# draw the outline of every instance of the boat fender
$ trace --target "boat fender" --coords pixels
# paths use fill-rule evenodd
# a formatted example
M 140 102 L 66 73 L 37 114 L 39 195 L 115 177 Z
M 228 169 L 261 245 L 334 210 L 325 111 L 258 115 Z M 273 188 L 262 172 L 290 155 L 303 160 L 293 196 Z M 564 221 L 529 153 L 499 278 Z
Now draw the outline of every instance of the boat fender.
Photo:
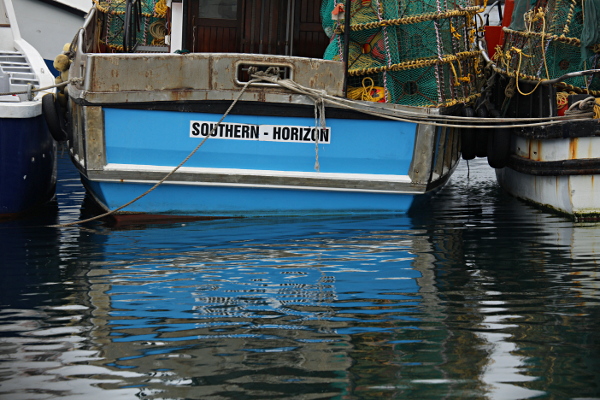
M 509 158 L 510 152 L 511 132 L 510 128 L 495 128 L 491 133 L 488 143 L 488 155 L 487 157 L 488 163 L 492 168 L 499 169 L 504 168 L 507 164 Z M 500 117 L 500 112 L 495 109 L 491 111 L 491 117 L 496 118 Z
M 475 153 L 477 157 L 487 157 L 487 152 L 489 136 L 489 132 L 488 129 L 477 129 L 476 135 L 475 148 Z M 476 111 L 475 113 L 478 118 L 484 119 L 489 117 L 489 113 L 487 108 L 485 105 L 481 105 Z
M 462 158 L 465 160 L 469 160 L 474 159 L 476 155 L 475 150 L 475 145 L 476 135 L 475 128 L 461 128 L 461 148 Z M 474 117 L 475 113 L 472 107 L 465 107 L 462 112 L 464 117 Z M 472 122 L 468 122 L 469 124 Z
M 69 72 L 68 70 L 60 73 L 60 76 L 63 82 L 67 82 L 69 79 Z
M 69 70 L 72 60 L 65 54 L 63 53 L 56 56 L 54 60 L 53 65 L 56 70 L 60 72 L 60 75 L 56 79 L 56 83 L 58 84 L 62 82 L 67 82 L 69 79 Z M 64 93 L 64 87 L 59 90 Z M 63 47 L 67 49 L 67 44 Z
M 54 68 L 61 73 L 68 70 L 70 66 L 70 60 L 67 55 L 63 54 L 60 54 L 55 57 L 53 64 Z
M 56 99 L 59 103 L 61 112 L 64 112 L 59 116 L 66 117 L 66 113 L 63 111 L 67 109 L 68 98 L 66 93 L 58 92 L 56 94 Z
M 42 97 L 42 111 L 52 137 L 58 142 L 62 142 L 67 140 L 67 136 L 62 118 L 62 113 L 60 104 L 55 98 L 54 94 L 47 94 Z

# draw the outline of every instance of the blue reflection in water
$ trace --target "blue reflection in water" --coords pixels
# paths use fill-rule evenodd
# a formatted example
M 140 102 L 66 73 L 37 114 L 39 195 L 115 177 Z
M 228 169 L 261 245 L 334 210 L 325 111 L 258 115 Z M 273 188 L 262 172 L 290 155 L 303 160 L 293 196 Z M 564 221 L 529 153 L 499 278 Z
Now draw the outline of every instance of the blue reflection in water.
M 107 294 L 111 299 L 112 317 L 132 316 L 136 319 L 112 321 L 121 329 L 140 327 L 165 318 L 179 318 L 189 320 L 212 320 L 218 318 L 268 320 L 290 317 L 284 326 L 274 325 L 270 328 L 307 329 L 302 322 L 326 318 L 330 321 L 345 322 L 353 321 L 357 326 L 341 326 L 335 330 L 341 335 L 365 331 L 389 330 L 389 327 L 374 324 L 396 319 L 407 321 L 411 319 L 406 313 L 419 302 L 416 278 L 421 274 L 411 266 L 412 257 L 406 243 L 383 249 L 380 243 L 370 244 L 364 239 L 339 235 L 308 241 L 305 234 L 301 243 L 289 242 L 277 238 L 268 244 L 265 237 L 256 242 L 245 242 L 241 247 L 247 249 L 243 256 L 227 249 L 197 251 L 197 260 L 188 260 L 184 266 L 170 265 L 154 265 L 132 266 L 116 271 L 111 269 L 112 285 Z M 187 331 L 199 325 L 200 321 L 157 329 L 156 336 L 164 332 Z M 231 238 L 247 237 L 245 229 L 230 232 Z M 250 328 L 253 323 L 246 322 L 235 326 Z M 207 257 L 203 260 L 202 252 L 215 252 Z M 129 336 L 126 340 L 138 340 L 137 336 Z M 362 318 L 369 322 L 361 325 Z M 166 301 L 170 307 L 164 310 Z
M 538 211 L 503 194 L 481 163 L 459 170 L 449 187 L 406 216 L 383 218 L 275 218 L 208 221 L 181 224 L 114 227 L 95 222 L 78 229 L 55 229 L 44 225 L 78 219 L 87 213 L 78 176 L 64 157 L 60 166 L 58 207 L 30 219 L 0 224 L 2 274 L 0 298 L 0 399 L 79 398 L 234 399 L 397 398 L 598 398 L 600 290 L 596 252 L 600 236 L 600 225 L 578 224 Z

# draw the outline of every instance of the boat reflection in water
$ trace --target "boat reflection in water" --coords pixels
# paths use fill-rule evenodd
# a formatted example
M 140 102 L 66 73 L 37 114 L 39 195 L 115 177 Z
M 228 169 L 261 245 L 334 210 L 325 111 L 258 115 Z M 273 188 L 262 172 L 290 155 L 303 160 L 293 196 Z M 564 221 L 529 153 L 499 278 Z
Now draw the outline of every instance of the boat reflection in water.
M 2 311 L 0 396 L 82 398 L 271 398 L 482 398 L 497 399 L 547 397 L 600 397 L 600 390 L 595 384 L 599 365 L 600 299 L 593 244 L 579 241 L 600 235 L 600 227 L 575 223 L 535 210 L 501 192 L 494 180 L 483 181 L 474 168 L 469 177 L 452 184 L 429 203 L 405 216 L 385 218 L 232 219 L 181 224 L 113 227 L 93 223 L 82 230 L 62 229 L 57 240 L 58 256 L 38 283 L 23 283 L 17 278 L 3 281 L 20 288 L 21 296 Z
M 128 379 L 128 384 L 138 386 L 141 394 L 173 398 L 195 398 L 238 395 L 269 396 L 304 393 L 308 395 L 333 396 L 350 393 L 353 385 L 352 365 L 358 362 L 380 363 L 382 355 L 395 362 L 393 347 L 422 341 L 425 336 L 416 324 L 415 314 L 422 300 L 418 287 L 423 276 L 415 266 L 414 244 L 426 240 L 410 230 L 410 219 L 405 218 L 377 221 L 364 219 L 344 220 L 230 220 L 193 224 L 177 229 L 178 235 L 165 240 L 172 228 L 156 228 L 99 235 L 111 256 L 99 263 L 89 263 L 90 307 L 94 308 L 94 342 L 101 343 L 102 365 L 139 374 Z M 135 255 L 134 263 L 124 262 L 123 253 Z M 117 390 L 123 384 L 119 382 L 105 387 Z M 134 242 L 123 241 L 121 236 L 136 237 Z M 188 249 L 184 252 L 171 250 L 180 246 Z M 368 228 L 374 221 L 377 231 Z

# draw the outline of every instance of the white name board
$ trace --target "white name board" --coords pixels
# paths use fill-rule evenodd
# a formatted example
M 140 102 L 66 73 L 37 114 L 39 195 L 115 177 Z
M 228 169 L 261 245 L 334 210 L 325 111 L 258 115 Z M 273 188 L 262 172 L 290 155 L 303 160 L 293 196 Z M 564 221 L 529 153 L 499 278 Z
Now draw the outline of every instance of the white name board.
M 302 126 L 268 125 L 258 125 L 235 123 L 221 123 L 215 128 L 216 122 L 200 121 L 190 121 L 190 137 L 197 138 L 204 138 L 209 135 L 215 139 L 252 140 L 278 142 L 309 143 L 317 143 L 329 144 L 331 137 L 331 129 Z

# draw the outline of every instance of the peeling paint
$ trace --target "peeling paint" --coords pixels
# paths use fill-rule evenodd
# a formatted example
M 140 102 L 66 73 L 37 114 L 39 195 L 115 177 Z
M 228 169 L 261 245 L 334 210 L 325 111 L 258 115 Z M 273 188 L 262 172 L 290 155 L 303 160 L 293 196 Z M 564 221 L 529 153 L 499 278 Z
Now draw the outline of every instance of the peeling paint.
M 569 159 L 577 159 L 577 155 L 579 140 L 578 138 L 572 138 L 569 142 Z

